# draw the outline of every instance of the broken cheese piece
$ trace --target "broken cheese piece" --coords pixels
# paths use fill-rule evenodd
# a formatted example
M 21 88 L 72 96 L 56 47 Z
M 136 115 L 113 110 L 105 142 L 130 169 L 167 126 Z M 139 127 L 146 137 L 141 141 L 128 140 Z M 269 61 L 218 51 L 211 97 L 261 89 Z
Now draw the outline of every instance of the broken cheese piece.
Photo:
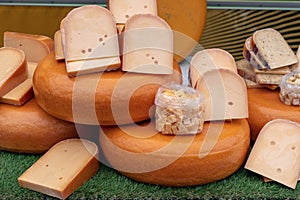
M 249 170 L 259 174 L 269 179 L 273 180 L 289 187 L 295 189 L 297 182 L 299 178 L 300 166 L 300 126 L 298 123 L 287 120 L 281 119 L 276 119 L 266 124 L 260 132 L 246 163 L 245 168 Z
M 95 5 L 87 5 L 71 10 L 66 17 L 62 20 L 60 28 L 61 32 L 63 50 L 68 74 L 72 76 L 79 72 L 85 73 L 110 70 L 119 68 L 121 64 L 119 56 L 120 56 L 117 30 L 115 21 L 112 14 L 105 8 Z M 78 63 L 74 64 L 76 61 L 83 62 L 79 67 Z M 113 60 L 113 63 L 109 62 Z
M 173 74 L 173 32 L 169 25 L 161 18 L 157 16 L 150 14 L 137 14 L 133 16 L 126 22 L 123 40 L 123 63 L 122 70 L 125 71 L 142 73 L 157 74 Z
M 31 34 L 22 33 L 14 32 L 4 32 L 4 39 L 3 37 L 5 47 L 12 47 L 23 50 L 26 56 L 26 58 L 27 62 L 31 62 L 38 63 L 44 58 L 52 51 L 54 50 L 54 43 L 53 39 L 43 35 Z
M 18 49 L 9 47 L 4 47 L 0 48 L 0 97 L 4 96 L 4 95 L 24 81 L 28 76 L 28 73 L 27 64 L 24 52 Z
M 49 150 L 17 179 L 20 186 L 26 188 L 43 193 L 47 195 L 62 199 L 66 199 L 70 195 L 79 187 L 93 176 L 99 170 L 99 161 L 97 160 L 98 150 L 97 145 L 90 141 L 79 139 L 67 139 L 56 144 Z

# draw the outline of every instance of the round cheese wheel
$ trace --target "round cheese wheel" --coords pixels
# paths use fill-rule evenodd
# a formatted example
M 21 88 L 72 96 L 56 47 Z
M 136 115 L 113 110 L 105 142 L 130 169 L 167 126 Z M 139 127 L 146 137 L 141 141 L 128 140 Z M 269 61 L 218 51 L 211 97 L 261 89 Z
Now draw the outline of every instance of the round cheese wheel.
M 249 116 L 248 121 L 250 126 L 251 132 L 251 140 L 255 141 L 259 133 L 264 126 L 266 124 L 271 121 L 275 119 L 285 119 L 293 121 L 300 123 L 299 113 L 300 113 L 300 106 L 290 106 L 286 105 L 280 100 L 279 95 L 279 90 L 274 91 L 267 89 L 261 88 L 259 89 L 248 89 Z
M 0 149 L 14 152 L 29 153 L 40 153 L 44 152 L 58 142 L 65 139 L 78 137 L 76 129 L 73 123 L 71 123 L 57 119 L 49 115 L 40 108 L 34 99 L 32 99 L 21 107 L 4 104 L 0 104 Z
M 127 73 L 120 70 L 101 73 L 97 73 L 70 78 L 67 74 L 64 62 L 56 62 L 54 53 L 50 53 L 38 66 L 33 77 L 33 82 L 36 102 L 47 112 L 60 119 L 81 124 L 96 125 L 104 125 L 127 124 L 146 120 L 153 116 L 153 107 L 156 92 L 161 85 L 169 83 L 182 83 L 182 76 L 178 63 L 174 61 L 174 73 L 171 75 L 157 75 L 137 73 Z
M 134 125 L 127 125 L 116 127 L 102 127 L 99 138 L 101 148 L 104 155 L 103 163 L 115 169 L 128 177 L 141 182 L 166 186 L 176 186 L 174 187 L 201 185 L 223 179 L 229 176 L 238 170 L 242 165 L 246 158 L 250 142 L 250 131 L 248 123 L 246 119 L 237 119 L 230 122 L 208 122 L 204 124 L 203 131 L 196 135 L 182 135 L 178 136 L 170 135 L 164 135 L 155 131 L 154 123 L 146 124 L 142 126 Z

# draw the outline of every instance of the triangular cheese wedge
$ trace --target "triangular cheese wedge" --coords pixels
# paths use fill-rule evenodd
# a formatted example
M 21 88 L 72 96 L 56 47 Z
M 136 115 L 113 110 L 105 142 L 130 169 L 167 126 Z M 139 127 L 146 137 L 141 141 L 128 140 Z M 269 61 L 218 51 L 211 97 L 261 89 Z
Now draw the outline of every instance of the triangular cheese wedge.
M 192 87 L 195 87 L 196 83 L 201 77 L 204 73 L 212 69 L 224 68 L 227 69 L 231 70 L 236 73 L 237 73 L 237 69 L 235 61 L 232 55 L 226 51 L 218 48 L 214 48 L 210 49 L 202 50 L 196 53 L 192 58 L 190 66 L 190 75 Z
M 263 128 L 259 134 L 246 163 L 245 168 L 261 175 L 267 178 L 278 182 L 291 188 L 295 189 L 297 182 L 299 178 L 300 166 L 300 124 L 288 120 L 280 119 L 276 119 L 266 124 Z
M 223 120 L 230 119 L 248 118 L 248 110 L 247 89 L 244 80 L 236 73 L 229 69 L 219 68 L 221 69 L 212 69 L 204 73 L 202 77 L 198 81 L 195 88 L 202 93 L 204 97 L 205 113 L 205 121 Z
M 116 23 L 113 16 L 109 10 L 100 6 L 94 5 L 87 5 L 89 6 L 84 6 L 71 10 L 66 17 L 62 20 L 60 30 L 61 29 L 63 49 L 68 75 L 73 75 L 77 73 L 77 71 L 84 71 L 86 74 L 90 71 L 103 71 L 120 67 L 119 49 L 118 36 L 116 27 Z M 115 63 L 106 63 L 101 59 L 107 59 L 109 58 L 114 58 Z M 77 61 L 86 61 L 78 70 L 78 64 L 72 65 Z
M 173 74 L 173 33 L 171 28 L 164 20 L 157 16 L 149 14 L 137 14 L 133 16 L 126 22 L 123 40 L 123 64 L 122 69 L 125 71 L 142 73 L 159 74 Z

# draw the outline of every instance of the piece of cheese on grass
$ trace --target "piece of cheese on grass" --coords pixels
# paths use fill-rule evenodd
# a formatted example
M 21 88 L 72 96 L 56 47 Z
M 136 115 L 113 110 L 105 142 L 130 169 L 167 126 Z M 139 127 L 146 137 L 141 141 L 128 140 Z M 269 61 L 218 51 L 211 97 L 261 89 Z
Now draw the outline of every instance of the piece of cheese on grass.
M 26 58 L 27 62 L 31 62 L 38 63 L 44 58 L 52 51 L 54 50 L 54 42 L 52 38 L 42 35 L 34 34 L 30 34 L 14 32 L 4 32 L 4 39 L 3 37 L 5 47 L 12 47 L 17 48 L 23 50 L 26 56 Z
M 205 72 L 206 72 L 213 69 L 223 68 L 231 70 L 237 74 L 237 70 L 236 63 L 232 55 L 226 51 L 218 48 L 211 48 L 213 49 L 208 49 L 199 51 L 193 56 L 190 65 L 190 72 L 191 84 L 194 88 L 197 82 Z
M 7 47 L 3 47 L 1 48 L 0 49 L 0 97 L 4 96 L 4 95 L 24 81 L 28 76 L 28 72 L 26 59 L 25 55 L 23 51 L 15 48 Z
M 212 69 L 204 73 L 202 77 L 198 81 L 195 88 L 202 93 L 204 97 L 205 113 L 205 121 L 211 121 L 233 119 L 248 118 L 248 110 L 247 89 L 246 85 L 243 79 L 236 73 L 229 69 L 220 68 L 218 69 Z
M 108 7 L 114 16 L 116 20 L 117 24 L 125 24 L 126 21 L 132 16 L 136 14 L 145 14 L 149 13 L 150 14 L 157 15 L 157 5 L 156 0 L 108 0 Z
M 161 18 L 155 15 L 149 14 L 137 14 L 133 16 L 126 22 L 123 40 L 123 61 L 122 70 L 125 71 L 142 73 L 157 74 L 173 74 L 173 32 L 169 25 Z
M 251 151 L 245 166 L 245 168 L 249 170 L 259 174 L 269 179 L 273 180 L 289 187 L 295 189 L 297 182 L 299 178 L 300 166 L 300 126 L 298 123 L 287 120 L 281 119 L 276 119 L 266 124 L 263 128 L 259 134 L 257 139 Z
M 121 66 L 118 37 L 116 26 L 116 23 L 113 16 L 109 10 L 100 6 L 94 5 L 89 5 L 72 9 L 62 21 L 60 26 L 63 50 L 65 58 L 68 75 L 75 75 L 77 71 L 88 73 L 97 71 L 104 71 L 118 68 Z M 79 61 L 86 61 L 78 69 L 78 64 L 73 63 Z M 109 62 L 113 60 L 113 63 Z M 110 61 L 106 63 L 107 60 Z
M 20 186 L 26 188 L 43 193 L 47 195 L 62 199 L 66 199 L 70 195 L 79 187 L 87 181 L 94 175 L 95 175 L 99 168 L 99 162 L 97 158 L 98 152 L 98 148 L 96 144 L 87 140 L 77 139 L 67 139 L 56 144 L 49 150 L 38 160 L 17 179 Z
M 64 58 L 65 60 L 63 51 L 62 40 L 61 31 L 59 30 L 55 32 L 54 36 L 54 40 L 55 48 L 54 46 L 55 52 L 55 59 L 59 61 L 60 60 L 64 60 Z

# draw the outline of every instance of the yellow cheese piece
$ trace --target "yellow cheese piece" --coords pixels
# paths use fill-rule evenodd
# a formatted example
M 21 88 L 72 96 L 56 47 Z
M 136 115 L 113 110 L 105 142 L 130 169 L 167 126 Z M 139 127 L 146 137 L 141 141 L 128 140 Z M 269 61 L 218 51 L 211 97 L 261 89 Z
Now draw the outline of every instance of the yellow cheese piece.
M 248 118 L 248 110 L 247 89 L 246 85 L 243 79 L 236 73 L 228 69 L 220 68 L 218 69 L 212 69 L 204 73 L 197 83 L 195 88 L 201 92 L 204 96 L 205 114 L 205 121 L 225 120 L 230 119 L 237 119 Z
M 7 47 L 12 47 L 17 48 L 23 50 L 26 56 L 26 60 L 29 62 L 33 62 L 38 63 L 44 58 L 52 51 L 54 50 L 54 40 L 46 36 L 34 34 L 30 34 L 13 32 L 4 32 L 4 46 Z
M 61 199 L 65 199 L 75 191 L 80 186 L 91 178 L 99 169 L 99 162 L 97 159 L 98 150 L 97 145 L 90 141 L 78 139 L 67 139 L 56 144 L 18 178 L 18 182 L 21 187 L 27 188 Z
M 276 119 L 266 124 L 263 128 L 259 134 L 246 163 L 245 168 L 249 170 L 259 174 L 269 179 L 273 180 L 282 184 L 288 187 L 295 189 L 297 182 L 299 178 L 300 166 L 300 124 L 288 120 L 280 119 Z
M 71 10 L 66 17 L 62 20 L 60 28 L 61 32 L 63 50 L 66 62 L 67 72 L 73 75 L 78 68 L 76 63 L 74 70 L 73 62 L 78 61 L 86 61 L 84 65 L 81 66 L 79 70 L 87 73 L 90 71 L 103 71 L 120 67 L 120 58 L 118 38 L 116 23 L 111 13 L 105 8 L 95 5 L 87 5 Z M 109 62 L 107 63 L 100 59 L 104 59 L 113 60 L 107 58 L 113 58 L 114 63 Z
M 0 48 L 0 98 L 18 85 L 22 82 L 28 77 L 28 73 L 27 64 L 24 52 L 18 49 L 9 47 L 4 47 Z
M 64 60 L 64 56 L 62 43 L 61 32 L 60 30 L 59 30 L 55 32 L 54 39 L 55 49 L 54 47 L 55 51 L 55 56 L 56 60 Z
M 237 73 L 237 68 L 235 60 L 231 54 L 224 50 L 217 48 L 214 48 L 210 49 L 202 50 L 196 53 L 192 58 L 190 65 L 190 75 L 192 87 L 195 87 L 197 82 L 205 72 L 206 72 L 213 69 L 223 68 L 231 70 L 236 73 Z
M 123 40 L 123 63 L 122 67 L 123 71 L 137 72 L 141 73 L 160 74 L 173 74 L 173 34 L 172 30 L 169 26 L 164 20 L 157 16 L 150 14 L 137 14 L 133 16 L 126 22 Z
M 123 24 L 132 16 L 136 14 L 145 14 L 149 13 L 150 14 L 157 15 L 157 7 L 156 0 L 108 0 L 108 7 L 114 16 L 116 20 L 117 24 Z

